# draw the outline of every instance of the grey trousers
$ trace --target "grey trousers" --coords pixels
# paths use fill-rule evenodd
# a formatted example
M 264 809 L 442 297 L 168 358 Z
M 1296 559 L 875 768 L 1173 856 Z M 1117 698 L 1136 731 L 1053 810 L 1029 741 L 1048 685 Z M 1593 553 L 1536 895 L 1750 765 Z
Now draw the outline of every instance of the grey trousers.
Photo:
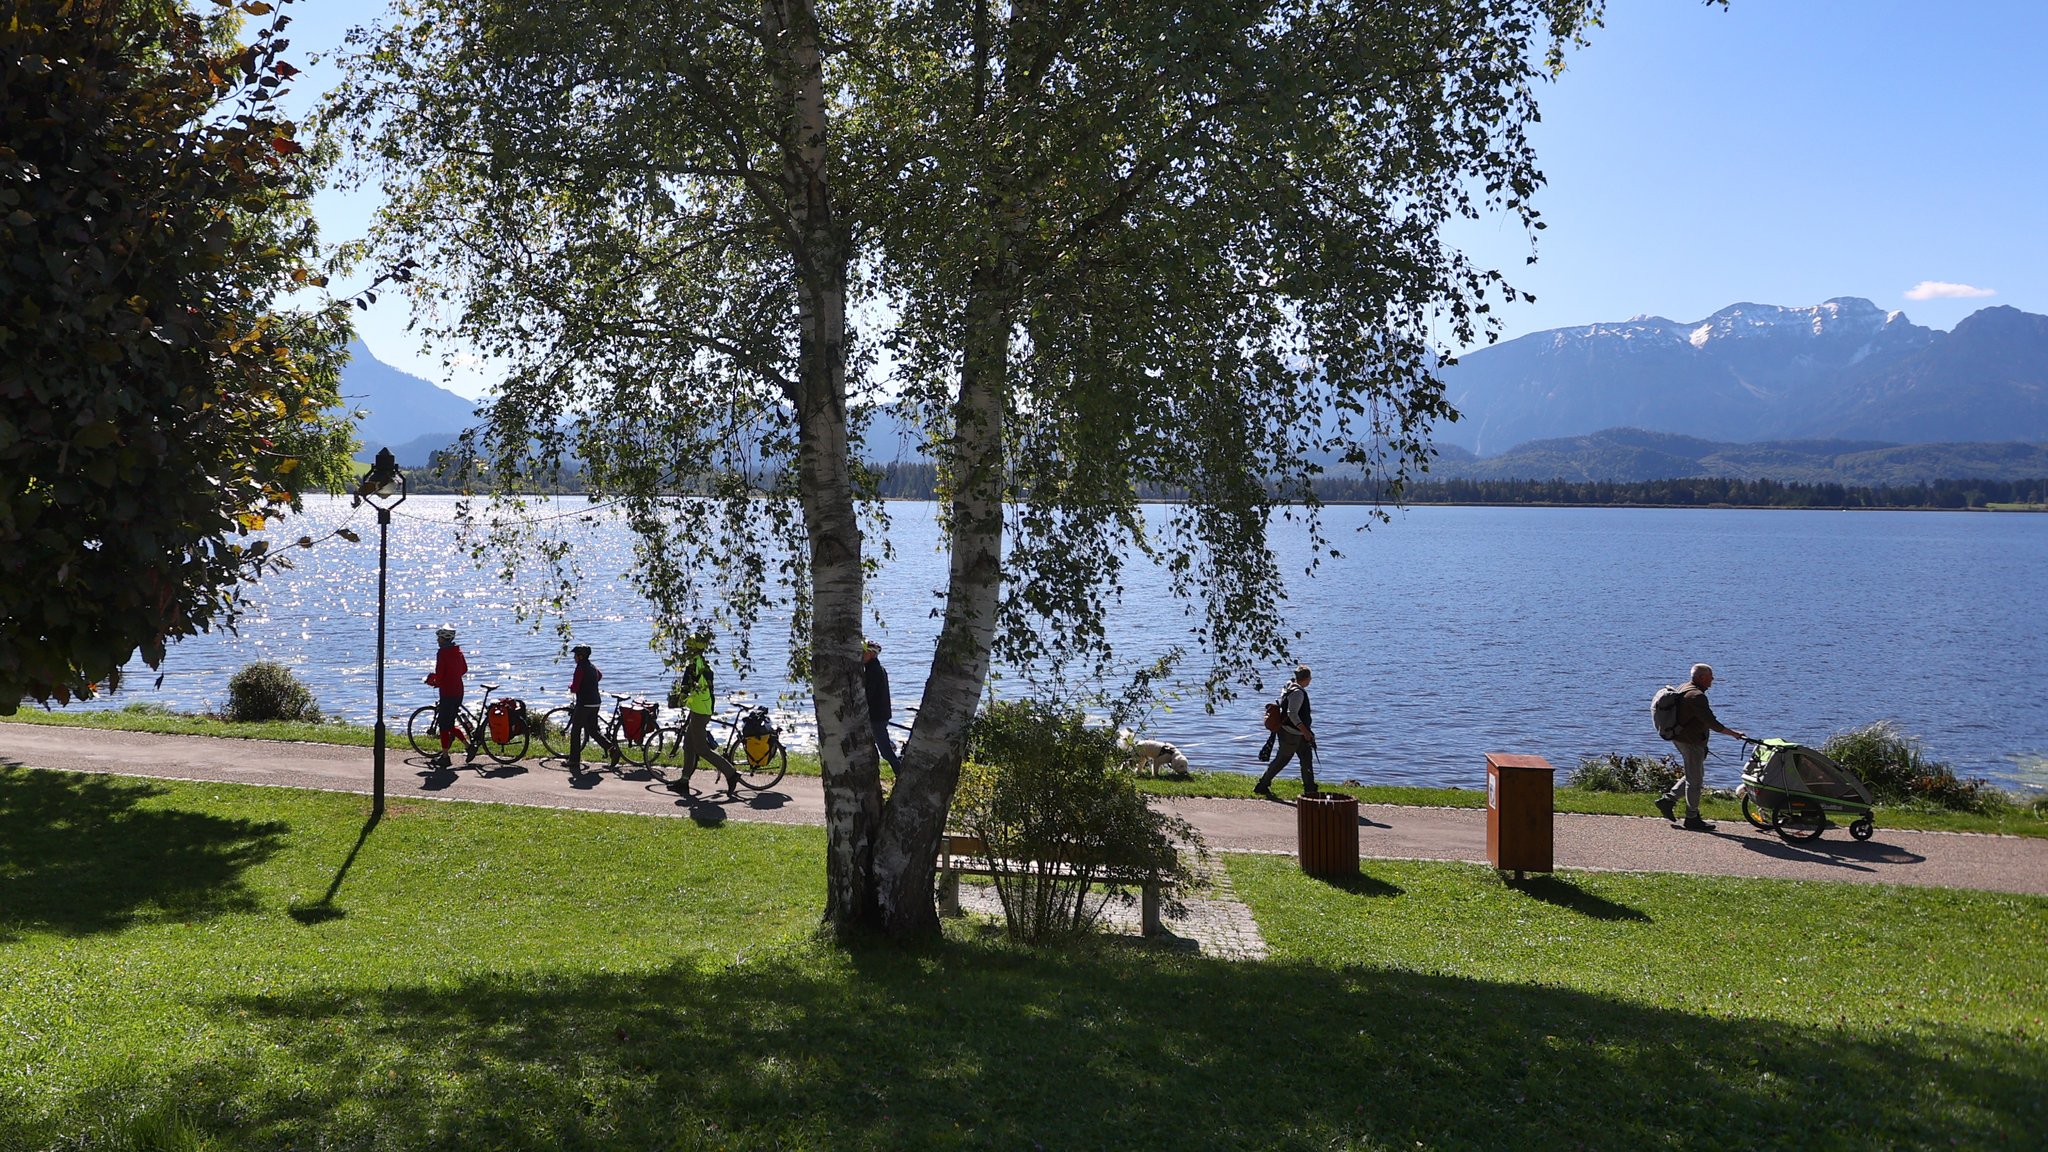
M 1704 742 L 1698 743 L 1674 742 L 1682 757 L 1683 773 L 1663 795 L 1667 798 L 1675 800 L 1683 792 L 1686 799 L 1686 813 L 1688 817 L 1699 818 L 1703 783 L 1704 765 L 1708 749 Z
M 1304 793 L 1313 795 L 1318 792 L 1313 771 L 1313 746 L 1305 743 L 1299 734 L 1282 731 L 1278 736 L 1276 752 L 1270 764 L 1260 778 L 1257 788 L 1267 789 L 1291 758 L 1297 759 L 1303 782 Z

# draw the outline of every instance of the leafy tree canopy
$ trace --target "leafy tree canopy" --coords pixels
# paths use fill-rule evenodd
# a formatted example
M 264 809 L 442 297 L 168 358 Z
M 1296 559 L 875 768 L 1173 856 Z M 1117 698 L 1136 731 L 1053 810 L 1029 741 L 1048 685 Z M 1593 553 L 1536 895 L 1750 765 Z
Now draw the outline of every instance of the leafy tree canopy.
M 340 304 L 309 313 L 280 310 L 281 296 L 320 281 L 307 267 L 315 236 L 303 202 L 314 167 L 275 103 L 296 70 L 281 58 L 287 17 L 256 0 L 196 14 L 176 4 L 111 0 L 11 0 L 0 23 L 0 460 L 0 712 L 21 702 L 87 696 L 137 654 L 156 667 L 170 641 L 232 620 L 234 587 L 269 560 L 267 542 L 247 539 L 270 519 L 298 508 L 304 490 L 348 482 L 349 427 L 329 418 L 346 331 Z M 272 17 L 245 44 L 237 39 L 243 16 Z
M 378 241 L 386 261 L 425 256 L 417 288 L 447 334 L 478 344 L 509 366 L 484 453 L 501 480 L 550 473 L 573 447 L 591 494 L 621 499 L 641 539 L 641 576 L 665 621 L 721 607 L 745 626 L 779 584 L 794 602 L 793 670 L 815 690 L 828 796 L 830 919 L 912 933 L 931 929 L 930 862 L 993 657 L 1040 669 L 1100 672 L 1115 662 L 1104 632 L 1132 546 L 1170 573 L 1218 692 L 1287 654 L 1283 583 L 1264 530 L 1288 500 L 1314 508 L 1313 479 L 1335 458 L 1395 482 L 1428 464 L 1430 423 L 1454 416 L 1432 371 L 1438 356 L 1493 329 L 1492 306 L 1517 295 L 1497 271 L 1474 266 L 1443 238 L 1448 221 L 1501 212 L 1535 230 L 1534 86 L 1598 16 L 1598 0 L 1243 1 L 1092 5 L 1075 0 L 705 3 L 411 0 L 386 28 L 361 35 L 355 78 L 336 98 L 331 119 L 391 198 Z M 885 557 L 856 508 L 871 485 L 850 451 L 867 408 L 888 396 L 916 415 L 938 464 L 950 551 L 939 640 L 897 785 L 884 805 L 859 693 L 863 566 Z M 1188 493 L 1163 530 L 1138 515 L 1137 490 L 1148 483 Z

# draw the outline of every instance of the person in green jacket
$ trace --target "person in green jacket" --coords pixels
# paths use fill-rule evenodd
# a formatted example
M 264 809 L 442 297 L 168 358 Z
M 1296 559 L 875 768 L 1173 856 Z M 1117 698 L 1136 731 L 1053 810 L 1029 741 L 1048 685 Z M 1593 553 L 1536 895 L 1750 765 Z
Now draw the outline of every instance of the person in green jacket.
M 684 733 L 684 762 L 681 777 L 670 784 L 671 790 L 688 793 L 691 778 L 701 758 L 722 774 L 726 782 L 725 792 L 729 796 L 736 796 L 739 780 L 730 760 L 715 749 L 709 735 L 709 723 L 715 708 L 714 671 L 706 655 L 711 643 L 710 630 L 701 628 L 692 632 L 686 644 L 686 659 L 683 671 L 671 695 L 672 704 L 681 696 L 680 706 L 687 712 Z

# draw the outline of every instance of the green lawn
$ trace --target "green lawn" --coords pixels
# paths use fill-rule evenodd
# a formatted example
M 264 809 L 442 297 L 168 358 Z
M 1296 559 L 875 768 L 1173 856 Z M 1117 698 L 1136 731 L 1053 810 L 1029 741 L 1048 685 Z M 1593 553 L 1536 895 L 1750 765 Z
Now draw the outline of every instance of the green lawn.
M 134 706 L 120 710 L 45 712 L 29 708 L 0 721 L 176 734 L 336 744 L 369 747 L 374 742 L 371 728 L 340 723 L 233 723 L 205 716 Z M 1993 816 L 1924 807 L 1881 806 L 1877 817 L 1880 827 L 2003 834 L 2048 838 L 2048 809 L 2015 807 Z M 1475 808 L 1484 807 L 1483 790 L 1354 784 L 1340 778 L 1323 781 L 1330 789 L 1346 791 L 1365 803 Z M 1239 772 L 1198 772 L 1186 778 L 1140 779 L 1140 790 L 1159 795 L 1251 798 L 1255 778 Z M 1646 816 L 1656 814 L 1649 795 L 1587 791 L 1559 785 L 1554 794 L 1557 812 Z M 1710 820 L 1741 820 L 1740 806 L 1733 799 L 1710 797 L 1703 801 L 1702 814 Z M 821 769 L 814 753 L 791 752 L 788 771 L 793 775 L 819 776 Z M 1299 780 L 1291 773 L 1275 782 L 1275 794 L 1290 800 L 1300 794 Z M 389 730 L 387 738 L 395 748 L 405 745 L 403 728 Z M 529 758 L 545 754 L 536 740 Z M 884 779 L 893 778 L 884 765 Z
M 1282 858 L 1230 858 L 1229 869 L 1276 952 L 1270 963 L 1240 964 L 1113 942 L 1022 953 L 965 924 L 929 950 L 834 950 L 813 939 L 823 868 L 819 830 L 451 803 L 403 802 L 365 836 L 360 797 L 0 768 L 0 1148 L 14 1149 L 1479 1148 L 2022 1147 L 2048 1125 L 2048 993 L 2038 975 L 2048 901 L 2001 895 L 1666 876 L 1574 875 L 1507 888 L 1481 867 L 1374 863 L 1351 885 L 1308 880 Z

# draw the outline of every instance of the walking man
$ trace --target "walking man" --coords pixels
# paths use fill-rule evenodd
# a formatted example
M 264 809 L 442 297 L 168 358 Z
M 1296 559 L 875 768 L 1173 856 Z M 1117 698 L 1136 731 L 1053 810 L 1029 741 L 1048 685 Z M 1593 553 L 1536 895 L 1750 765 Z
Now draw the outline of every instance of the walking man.
M 601 730 L 601 695 L 599 687 L 603 674 L 590 660 L 592 649 L 587 645 L 578 645 L 571 650 L 576 663 L 570 688 L 573 698 L 569 742 L 568 768 L 572 776 L 580 774 L 582 750 L 587 739 L 606 749 L 610 763 L 616 764 L 620 754 L 618 745 L 606 737 Z
M 888 729 L 893 714 L 887 673 L 879 659 L 881 644 L 871 639 L 864 642 L 863 661 L 864 691 L 875 744 L 881 759 L 888 764 L 892 772 L 900 771 L 898 753 Z
M 688 793 L 690 779 L 701 758 L 723 774 L 726 784 L 725 793 L 736 797 L 739 780 L 729 759 L 714 749 L 709 734 L 709 723 L 714 710 L 714 672 L 706 656 L 711 640 L 710 631 L 699 628 L 691 634 L 686 645 L 686 665 L 679 684 L 687 717 L 684 734 L 684 764 L 680 778 L 670 785 L 671 790 Z
M 1280 700 L 1282 716 L 1277 738 L 1275 755 L 1253 790 L 1255 794 L 1270 798 L 1272 782 L 1291 758 L 1297 759 L 1303 782 L 1303 796 L 1319 796 L 1313 773 L 1314 736 L 1312 730 L 1312 713 L 1307 687 L 1311 678 L 1311 669 L 1303 663 L 1297 666 L 1293 678 L 1284 689 Z
M 425 677 L 425 683 L 439 689 L 436 720 L 442 752 L 429 763 L 431 768 L 447 768 L 451 766 L 450 748 L 458 730 L 460 708 L 465 695 L 466 657 L 457 642 L 457 631 L 451 626 L 442 626 L 435 633 L 438 646 L 434 671 Z M 473 734 L 463 733 L 466 746 L 465 763 L 473 761 L 478 747 L 471 738 Z
M 1715 826 L 1701 818 L 1700 805 L 1709 730 L 1743 740 L 1747 740 L 1745 734 L 1721 725 L 1711 708 L 1706 693 L 1714 681 L 1714 671 L 1702 662 L 1692 667 L 1689 684 L 1682 690 L 1678 706 L 1678 720 L 1673 741 L 1682 756 L 1683 774 L 1654 803 L 1666 820 L 1675 819 L 1675 801 L 1682 790 L 1686 796 L 1686 813 L 1683 825 L 1687 830 L 1710 831 Z

